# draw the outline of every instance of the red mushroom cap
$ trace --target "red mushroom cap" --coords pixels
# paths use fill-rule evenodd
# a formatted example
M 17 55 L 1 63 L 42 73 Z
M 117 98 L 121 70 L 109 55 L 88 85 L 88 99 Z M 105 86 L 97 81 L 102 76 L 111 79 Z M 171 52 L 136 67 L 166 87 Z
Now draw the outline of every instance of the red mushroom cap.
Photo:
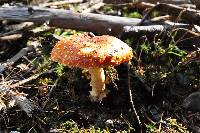
M 100 36 L 90 36 L 87 34 L 81 34 L 77 35 L 73 35 L 68 38 L 60 40 L 54 47 L 51 53 L 51 59 L 58 62 L 70 67 L 88 68 L 92 68 L 103 67 L 112 65 L 115 66 L 120 64 L 124 62 L 127 62 L 133 57 L 132 48 L 130 47 L 119 39 L 115 37 L 106 35 Z

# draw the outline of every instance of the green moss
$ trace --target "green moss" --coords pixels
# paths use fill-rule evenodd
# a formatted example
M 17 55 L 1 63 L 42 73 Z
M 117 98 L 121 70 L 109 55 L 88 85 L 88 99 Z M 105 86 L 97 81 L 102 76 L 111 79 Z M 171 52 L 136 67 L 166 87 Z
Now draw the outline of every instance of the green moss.
M 134 18 L 142 18 L 142 16 L 139 12 L 135 11 L 134 12 L 130 12 L 129 14 L 129 12 L 124 14 L 125 17 Z
M 111 132 L 107 130 L 109 129 L 105 129 L 95 128 L 94 127 L 88 128 L 78 127 L 78 124 L 72 120 L 68 120 L 70 121 L 67 121 L 63 123 L 62 123 L 60 128 L 61 128 L 63 132 L 76 133 L 109 133 Z
M 64 73 L 64 65 L 58 63 L 56 66 L 56 71 L 55 71 L 58 77 L 62 76 Z
M 51 61 L 49 58 L 50 57 L 44 56 L 40 56 L 42 57 L 33 61 L 34 66 L 38 69 L 37 70 L 41 72 L 49 70 L 51 67 L 52 62 Z

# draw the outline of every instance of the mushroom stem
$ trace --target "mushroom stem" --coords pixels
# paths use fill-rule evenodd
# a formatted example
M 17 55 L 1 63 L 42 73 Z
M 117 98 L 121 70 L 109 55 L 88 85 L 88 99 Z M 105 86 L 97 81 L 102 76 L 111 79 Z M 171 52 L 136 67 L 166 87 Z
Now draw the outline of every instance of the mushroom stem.
M 90 75 L 91 73 L 91 79 L 90 86 L 92 86 L 92 91 L 90 91 L 90 97 L 92 101 L 102 101 L 103 98 L 106 97 L 107 93 L 105 86 L 105 76 L 103 68 L 90 68 L 89 70 L 88 68 Z

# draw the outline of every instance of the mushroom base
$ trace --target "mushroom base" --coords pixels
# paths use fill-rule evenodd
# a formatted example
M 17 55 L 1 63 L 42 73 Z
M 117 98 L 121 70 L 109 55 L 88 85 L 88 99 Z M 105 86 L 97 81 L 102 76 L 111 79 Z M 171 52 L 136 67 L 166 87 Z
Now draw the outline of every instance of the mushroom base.
M 91 101 L 102 101 L 103 98 L 106 97 L 107 93 L 105 86 L 105 76 L 103 68 L 90 68 L 89 70 L 88 68 L 90 75 L 91 73 L 91 79 L 90 86 L 92 86 L 92 91 L 90 91 L 90 97 Z

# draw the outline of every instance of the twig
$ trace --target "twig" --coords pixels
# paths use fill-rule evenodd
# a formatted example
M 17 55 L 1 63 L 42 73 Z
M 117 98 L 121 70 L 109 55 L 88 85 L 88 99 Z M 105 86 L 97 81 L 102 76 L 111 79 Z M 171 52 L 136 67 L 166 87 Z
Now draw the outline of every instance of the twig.
M 36 74 L 28 78 L 23 80 L 11 85 L 10 86 L 9 84 L 10 88 L 15 88 L 26 83 L 38 78 L 40 76 L 46 74 L 51 73 L 56 69 L 50 69 L 50 70 Z
M 164 21 L 162 25 L 160 25 L 162 24 L 158 25 L 154 24 L 156 25 L 142 26 L 125 26 L 124 28 L 124 32 L 127 33 L 136 33 L 140 32 L 138 33 L 145 32 L 162 32 L 162 31 L 171 29 L 176 28 L 190 28 L 191 26 L 187 24 L 179 23 L 175 23 L 168 21 Z
M 64 1 L 59 1 L 51 2 L 43 4 L 39 4 L 39 6 L 44 7 L 58 6 L 59 5 L 70 4 L 81 3 L 85 0 L 62 0 Z
M 153 7 L 145 14 L 140 23 L 136 24 L 139 26 L 139 25 L 143 25 L 143 24 L 147 18 L 151 15 L 151 13 L 155 10 L 156 6 Z
M 16 40 L 22 37 L 22 34 L 14 34 L 12 35 L 8 35 L 1 37 L 0 38 L 1 41 L 10 40 Z
M 155 4 L 143 2 L 132 2 L 130 3 L 115 4 L 112 4 L 112 6 L 117 7 L 122 7 L 135 8 L 144 10 L 145 9 L 151 8 L 155 6 Z M 111 4 L 106 4 L 109 5 Z
M 179 17 L 179 15 L 181 19 L 185 19 L 186 20 L 190 23 L 193 24 L 200 25 L 200 12 L 197 10 L 185 8 L 170 4 L 160 4 L 156 5 L 154 9 L 157 11 L 161 11 L 160 12 L 168 14 L 175 17 Z M 180 15 L 181 13 L 181 17 Z
M 0 37 L 2 37 L 15 34 L 22 34 L 23 32 L 23 31 L 31 29 L 34 27 L 34 23 L 30 22 L 23 22 L 23 23 L 7 26 L 5 26 L 5 32 L 7 33 L 2 33 L 1 32 Z
M 82 13 L 89 13 L 94 11 L 100 8 L 105 5 L 103 2 L 98 2 L 100 3 L 95 4 L 89 8 L 82 11 Z
M 163 13 L 168 14 L 174 17 L 178 17 L 182 11 L 181 18 L 186 20 L 190 23 L 193 24 L 200 25 L 200 15 L 199 10 L 197 10 L 186 8 L 171 4 L 167 4 L 161 3 L 157 5 L 144 2 L 138 2 L 138 3 L 131 5 L 132 4 L 128 4 L 133 7 L 134 5 L 137 8 L 143 8 L 141 9 L 151 8 L 151 10 L 147 13 L 143 19 L 143 20 L 147 20 L 145 19 L 148 18 L 152 11 L 158 11 Z M 140 25 L 142 22 L 141 20 L 141 22 Z M 183 11 L 185 12 L 182 12 Z
M 54 88 L 55 88 L 59 80 L 60 79 L 56 79 L 55 83 L 53 85 L 50 90 L 48 94 L 46 95 L 47 99 L 44 103 L 42 108 L 44 109 L 46 106 L 46 105 L 49 101 L 49 100 Z
M 130 77 L 129 73 L 130 65 L 128 64 L 127 68 L 128 66 L 128 86 L 129 92 L 130 102 L 132 106 L 132 108 L 134 112 L 137 119 L 138 123 L 140 126 L 141 127 L 142 127 L 142 123 L 141 122 L 138 114 L 135 108 L 134 101 L 133 103 L 133 99 L 132 96 L 133 98 L 132 93 L 130 86 Z
M 163 15 L 165 16 L 160 16 L 152 18 L 151 21 L 155 21 L 153 22 L 160 21 L 165 21 L 170 20 L 168 21 L 172 20 L 176 19 L 175 18 L 171 16 L 167 15 Z
M 197 49 L 194 47 L 200 47 L 200 33 L 195 32 L 188 29 L 181 28 L 177 28 L 177 29 L 172 30 L 172 32 L 176 32 L 176 36 L 178 37 L 176 41 L 176 44 L 178 44 L 178 46 L 184 48 L 184 47 L 188 49 L 189 47 L 193 49 Z

